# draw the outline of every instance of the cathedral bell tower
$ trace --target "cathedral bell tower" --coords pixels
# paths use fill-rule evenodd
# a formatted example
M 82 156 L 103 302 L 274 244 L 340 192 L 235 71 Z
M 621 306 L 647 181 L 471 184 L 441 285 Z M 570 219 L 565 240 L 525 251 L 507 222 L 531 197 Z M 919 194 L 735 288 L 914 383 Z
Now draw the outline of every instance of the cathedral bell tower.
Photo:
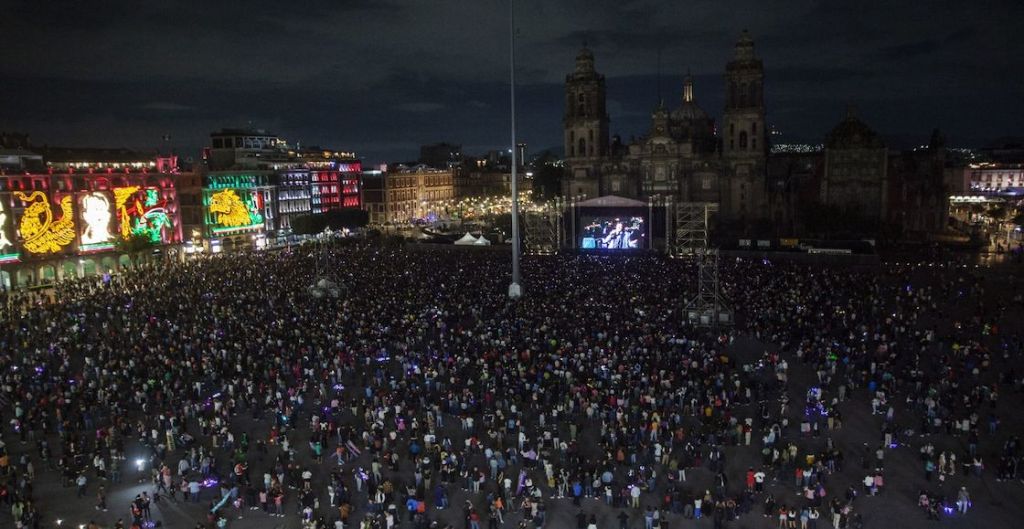
M 723 216 L 744 222 L 750 219 L 763 217 L 766 205 L 766 164 L 768 151 L 763 86 L 763 64 L 755 54 L 753 40 L 745 29 L 736 44 L 733 59 L 727 63 L 725 76 L 726 102 L 721 132 L 723 157 L 727 174 L 721 193 L 722 204 L 720 212 Z
M 577 56 L 575 70 L 566 77 L 566 104 L 564 117 L 565 141 L 565 154 L 567 158 L 593 158 L 607 156 L 609 137 L 608 129 L 609 119 L 606 112 L 605 77 L 595 71 L 593 52 L 584 46 Z
M 727 63 L 725 77 L 726 101 L 722 134 L 724 155 L 728 158 L 763 159 L 768 150 L 765 122 L 765 111 L 763 93 L 763 66 L 761 60 L 756 57 L 754 50 L 754 42 L 745 30 L 736 44 L 733 60 Z

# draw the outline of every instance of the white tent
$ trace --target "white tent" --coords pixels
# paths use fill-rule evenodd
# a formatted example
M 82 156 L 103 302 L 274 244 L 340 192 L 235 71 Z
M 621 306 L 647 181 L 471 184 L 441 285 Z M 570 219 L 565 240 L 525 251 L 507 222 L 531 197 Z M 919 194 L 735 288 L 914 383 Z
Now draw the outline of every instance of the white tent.
M 477 238 L 467 232 L 463 237 L 453 243 L 456 245 L 472 245 L 477 243 Z
M 487 238 L 482 235 L 476 240 L 477 241 L 473 244 L 481 246 L 487 245 L 491 245 L 491 243 Z

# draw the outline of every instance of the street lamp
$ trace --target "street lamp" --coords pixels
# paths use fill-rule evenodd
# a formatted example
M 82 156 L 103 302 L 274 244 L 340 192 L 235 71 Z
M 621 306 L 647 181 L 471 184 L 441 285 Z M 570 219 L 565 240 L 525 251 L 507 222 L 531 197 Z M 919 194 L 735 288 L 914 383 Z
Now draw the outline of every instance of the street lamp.
M 511 189 L 512 199 L 511 220 L 512 254 L 512 280 L 508 290 L 509 298 L 516 299 L 522 296 L 522 289 L 520 281 L 519 257 L 519 239 L 516 152 L 515 109 L 515 35 L 514 12 L 514 0 L 509 0 L 510 28 L 510 101 L 511 123 Z

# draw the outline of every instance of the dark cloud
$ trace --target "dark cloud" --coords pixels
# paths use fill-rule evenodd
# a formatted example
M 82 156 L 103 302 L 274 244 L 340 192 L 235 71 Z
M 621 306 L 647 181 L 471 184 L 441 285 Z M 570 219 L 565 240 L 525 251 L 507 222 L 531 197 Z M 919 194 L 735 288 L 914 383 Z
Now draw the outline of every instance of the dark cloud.
M 730 36 L 725 30 L 708 28 L 697 31 L 681 31 L 676 27 L 661 27 L 652 30 L 636 29 L 632 30 L 618 29 L 594 30 L 595 31 L 578 30 L 559 37 L 555 41 L 559 47 L 579 47 L 584 43 L 592 47 L 615 50 L 636 50 L 648 52 L 701 44 L 710 41 L 726 41 Z
M 888 61 L 893 60 L 904 60 L 923 55 L 933 54 L 948 46 L 961 45 L 978 35 L 974 28 L 965 28 L 953 32 L 941 38 L 933 38 L 886 46 L 871 54 L 872 59 Z
M 371 161 L 414 158 L 419 144 L 449 139 L 470 148 L 501 148 L 508 143 L 508 3 L 458 0 L 309 0 L 288 5 L 277 0 L 251 0 L 245 3 L 190 0 L 108 0 L 103 2 L 22 0 L 7 2 L 0 26 L 6 44 L 0 52 L 0 109 L 4 129 L 23 130 L 50 144 L 154 147 L 169 133 L 178 149 L 196 153 L 216 128 L 254 125 L 271 129 L 291 139 L 355 150 Z M 597 68 L 607 76 L 612 129 L 626 138 L 646 132 L 651 111 L 661 98 L 674 105 L 680 97 L 682 74 L 690 69 L 696 77 L 697 102 L 712 116 L 722 116 L 722 74 L 740 30 L 749 28 L 766 67 L 768 118 L 791 139 L 817 140 L 840 119 L 846 103 L 856 102 L 866 120 L 881 132 L 894 135 L 923 135 L 939 124 L 952 140 L 979 141 L 1020 130 L 1015 116 L 1024 115 L 1024 80 L 1011 74 L 1024 67 L 1024 55 L 1016 22 L 1024 17 L 1024 2 L 995 0 L 982 7 L 961 1 L 935 0 L 926 4 L 883 0 L 872 2 L 822 2 L 807 0 L 666 1 L 644 0 L 517 0 L 518 129 L 532 151 L 560 145 L 564 77 L 584 39 L 595 52 Z

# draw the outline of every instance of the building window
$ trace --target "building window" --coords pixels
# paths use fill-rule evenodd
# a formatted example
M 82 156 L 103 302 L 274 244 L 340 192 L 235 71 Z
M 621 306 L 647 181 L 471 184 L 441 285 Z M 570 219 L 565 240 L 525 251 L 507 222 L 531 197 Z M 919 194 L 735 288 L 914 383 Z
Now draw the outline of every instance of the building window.
M 739 145 L 741 150 L 746 149 L 747 147 L 747 135 L 746 131 L 741 131 L 739 137 Z
M 580 156 L 584 156 L 586 152 L 586 144 L 584 139 L 580 137 L 578 144 L 578 152 Z

